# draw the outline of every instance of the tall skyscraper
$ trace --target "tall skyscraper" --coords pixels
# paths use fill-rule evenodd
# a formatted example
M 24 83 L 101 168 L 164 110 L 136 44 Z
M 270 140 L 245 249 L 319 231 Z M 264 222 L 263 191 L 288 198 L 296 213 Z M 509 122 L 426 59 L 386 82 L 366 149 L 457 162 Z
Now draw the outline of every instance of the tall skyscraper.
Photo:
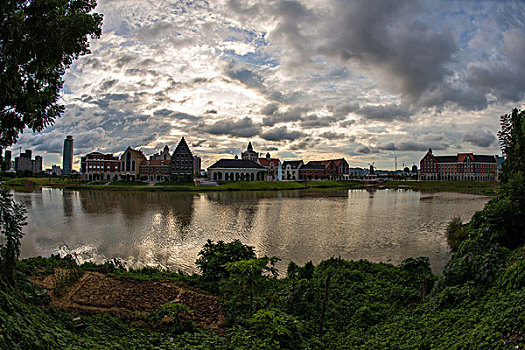
M 4 161 L 5 161 L 7 165 L 7 169 L 8 171 L 11 167 L 12 154 L 10 150 L 5 150 L 4 155 Z
M 68 135 L 64 141 L 63 154 L 62 174 L 67 175 L 71 174 L 72 172 L 73 158 L 73 137 Z

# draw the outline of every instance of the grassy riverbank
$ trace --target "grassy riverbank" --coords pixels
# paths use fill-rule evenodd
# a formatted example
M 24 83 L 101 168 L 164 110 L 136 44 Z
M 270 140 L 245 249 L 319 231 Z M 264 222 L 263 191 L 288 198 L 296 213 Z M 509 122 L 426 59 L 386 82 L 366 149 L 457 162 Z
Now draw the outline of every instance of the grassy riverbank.
M 253 249 L 238 242 L 207 242 L 195 264 L 202 274 L 192 275 L 147 267 L 139 270 L 128 270 L 118 260 L 99 265 L 88 263 L 80 265 L 72 258 L 34 258 L 18 262 L 15 286 L 10 286 L 0 277 L 0 349 L 88 349 L 320 349 L 521 349 L 525 347 L 525 228 L 523 222 L 514 219 L 525 216 L 525 184 L 521 172 L 509 180 L 493 200 L 466 225 L 459 224 L 449 236 L 454 239 L 454 254 L 441 275 L 432 274 L 428 258 L 408 258 L 398 266 L 364 261 L 348 261 L 338 258 L 327 259 L 316 266 L 310 263 L 300 266 L 290 262 L 285 276 L 278 278 L 274 265 L 276 258 L 256 257 Z
M 466 182 L 458 181 L 388 181 L 384 184 L 387 188 L 400 189 L 406 188 L 418 191 L 431 192 L 449 192 L 472 193 L 477 193 L 481 194 L 492 195 L 498 192 L 501 185 L 501 183 L 492 181 L 470 181 Z
M 428 192 L 447 192 L 476 193 L 490 195 L 497 193 L 500 185 L 498 182 L 490 182 L 474 181 L 470 182 L 448 181 L 388 181 L 383 183 L 369 184 L 364 184 L 357 181 L 309 181 L 305 182 L 285 181 L 261 181 L 239 182 L 222 182 L 217 186 L 195 186 L 193 182 L 185 183 L 158 183 L 153 186 L 143 182 L 131 182 L 119 181 L 106 184 L 105 182 L 88 183 L 84 181 L 52 177 L 48 178 L 17 178 L 6 181 L 4 185 L 20 189 L 31 189 L 46 186 L 59 188 L 122 191 L 169 191 L 173 192 L 184 191 L 204 192 L 213 191 L 265 191 L 288 190 L 297 190 L 323 188 L 333 188 L 354 189 L 372 187 L 398 189 L 409 189 Z

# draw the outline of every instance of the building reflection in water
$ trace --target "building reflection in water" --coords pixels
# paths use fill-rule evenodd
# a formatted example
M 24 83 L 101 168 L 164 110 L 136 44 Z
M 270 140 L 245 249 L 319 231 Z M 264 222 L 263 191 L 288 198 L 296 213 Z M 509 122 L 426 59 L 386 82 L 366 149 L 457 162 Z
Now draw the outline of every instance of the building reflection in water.
M 58 251 L 76 253 L 80 259 L 101 262 L 107 259 L 119 258 L 135 267 L 149 265 L 196 271 L 194 262 L 207 239 L 229 241 L 239 238 L 243 243 L 253 245 L 259 255 L 277 256 L 283 259 L 277 267 L 284 273 L 288 262 L 292 260 L 300 265 L 312 259 L 315 263 L 334 256 L 350 259 L 366 259 L 396 263 L 410 256 L 429 256 L 436 272 L 442 268 L 449 256 L 444 235 L 445 226 L 452 216 L 459 215 L 466 221 L 488 201 L 486 197 L 471 195 L 439 194 L 422 195 L 418 192 L 382 190 L 373 191 L 359 190 L 330 190 L 266 192 L 262 191 L 189 193 L 114 191 L 74 191 L 55 189 L 44 189 L 31 193 L 15 192 L 15 199 L 28 206 L 28 223 L 22 243 L 22 256 L 49 255 Z

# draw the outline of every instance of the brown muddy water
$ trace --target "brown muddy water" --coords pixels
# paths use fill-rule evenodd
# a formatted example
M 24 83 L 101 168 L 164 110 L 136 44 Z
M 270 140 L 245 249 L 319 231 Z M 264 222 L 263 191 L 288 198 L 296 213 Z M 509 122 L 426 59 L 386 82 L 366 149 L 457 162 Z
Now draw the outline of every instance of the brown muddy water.
M 354 260 L 362 259 L 397 264 L 407 257 L 429 256 L 434 272 L 440 273 L 450 257 L 445 235 L 446 224 L 456 215 L 466 222 L 490 199 L 482 195 L 447 193 L 425 193 L 408 190 L 323 190 L 190 193 L 92 191 L 43 188 L 33 192 L 12 192 L 16 201 L 27 206 L 28 225 L 24 227 L 21 254 L 23 258 L 40 255 L 75 253 L 80 262 L 88 260 L 99 262 L 117 257 L 132 267 L 157 266 L 189 272 L 197 271 L 193 263 L 206 239 L 229 241 L 236 239 L 255 247 L 258 255 L 276 256 L 282 259 L 277 266 L 281 273 L 285 273 L 287 264 L 291 261 L 301 264 L 311 260 L 315 263 L 333 256 Z

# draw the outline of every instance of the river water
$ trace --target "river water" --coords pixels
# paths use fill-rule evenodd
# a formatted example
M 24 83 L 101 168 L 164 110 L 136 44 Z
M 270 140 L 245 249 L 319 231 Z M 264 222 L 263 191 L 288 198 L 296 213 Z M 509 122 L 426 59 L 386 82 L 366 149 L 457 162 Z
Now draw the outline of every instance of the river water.
M 33 192 L 12 192 L 16 201 L 26 205 L 28 218 L 21 250 L 22 257 L 45 256 L 55 253 L 75 253 L 81 262 L 88 260 L 102 262 L 107 259 L 119 258 L 131 267 L 158 266 L 190 272 L 196 272 L 194 262 L 206 239 L 229 241 L 236 239 L 255 247 L 258 255 L 276 256 L 282 259 L 276 267 L 284 274 L 290 260 L 302 265 L 311 259 L 315 263 L 334 256 L 355 260 L 362 259 L 397 264 L 407 257 L 429 256 L 433 271 L 440 273 L 450 256 L 445 236 L 446 224 L 456 215 L 465 222 L 490 199 L 484 196 L 469 194 L 443 193 L 424 193 L 408 190 L 342 190 L 188 193 L 96 191 L 43 188 Z

